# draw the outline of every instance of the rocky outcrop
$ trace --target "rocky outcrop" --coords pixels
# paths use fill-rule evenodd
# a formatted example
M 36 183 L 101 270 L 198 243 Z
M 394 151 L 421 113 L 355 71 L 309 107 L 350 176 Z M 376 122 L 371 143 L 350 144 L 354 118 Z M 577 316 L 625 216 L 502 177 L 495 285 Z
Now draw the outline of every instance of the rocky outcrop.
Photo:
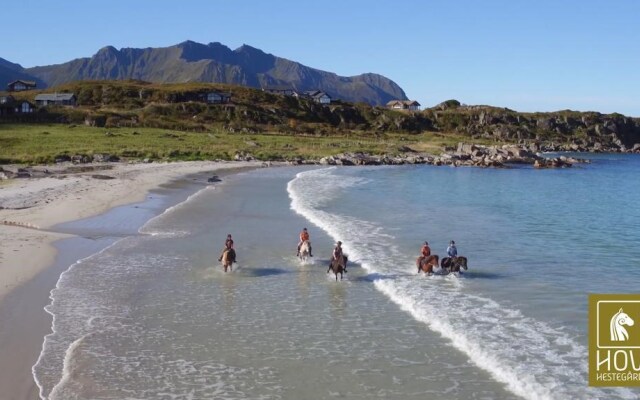
M 310 164 L 351 166 L 366 165 L 389 165 L 422 164 L 441 166 L 460 166 L 481 167 L 506 168 L 517 165 L 530 165 L 536 168 L 566 168 L 578 163 L 586 163 L 590 161 L 564 156 L 550 158 L 534 152 L 529 148 L 520 145 L 486 146 L 472 144 L 460 143 L 457 148 L 437 156 L 423 153 L 411 153 L 393 156 L 389 155 L 372 155 L 364 153 L 344 153 L 315 160 L 304 160 L 300 159 L 292 160 L 291 164 Z
M 471 139 L 491 139 L 499 141 L 515 142 L 528 147 L 537 146 L 537 151 L 609 152 L 638 152 L 640 145 L 640 119 L 628 117 L 620 114 L 602 114 L 594 112 L 585 112 L 563 111 L 548 113 L 519 113 L 509 109 L 486 106 L 470 106 L 446 107 L 442 103 L 432 109 L 426 110 L 425 115 L 432 118 L 436 130 L 446 132 L 456 132 L 467 136 Z M 448 100 L 447 104 L 454 104 Z

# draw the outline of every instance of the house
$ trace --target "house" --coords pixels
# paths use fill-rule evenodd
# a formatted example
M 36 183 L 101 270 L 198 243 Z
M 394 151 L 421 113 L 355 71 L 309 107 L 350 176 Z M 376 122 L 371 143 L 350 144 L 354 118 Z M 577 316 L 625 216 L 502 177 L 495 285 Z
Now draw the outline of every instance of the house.
M 209 92 L 207 93 L 201 94 L 201 99 L 209 104 L 216 104 L 231 103 L 231 93 L 213 92 Z
M 11 82 L 7 85 L 8 89 L 9 92 L 20 91 L 30 90 L 36 88 L 36 81 L 31 81 L 18 80 Z
M 421 106 L 417 101 L 413 100 L 393 100 L 386 103 L 387 108 L 396 110 L 400 110 L 419 111 Z
M 0 96 L 0 116 L 3 116 L 17 114 L 24 114 L 33 113 L 35 110 L 35 106 L 31 103 L 25 100 L 18 101 L 12 96 Z
M 263 91 L 268 92 L 274 94 L 289 96 L 293 96 L 295 94 L 295 90 L 293 88 L 289 87 L 268 87 L 266 88 L 262 88 Z
M 39 94 L 35 96 L 36 105 L 41 106 L 56 105 L 75 106 L 77 102 L 77 99 L 75 95 L 71 93 L 55 93 L 53 94 Z
M 306 91 L 302 93 L 303 94 L 298 96 L 308 98 L 316 102 L 322 104 L 330 104 L 331 102 L 331 97 L 326 93 L 322 91 L 318 90 L 309 90 L 311 91 Z

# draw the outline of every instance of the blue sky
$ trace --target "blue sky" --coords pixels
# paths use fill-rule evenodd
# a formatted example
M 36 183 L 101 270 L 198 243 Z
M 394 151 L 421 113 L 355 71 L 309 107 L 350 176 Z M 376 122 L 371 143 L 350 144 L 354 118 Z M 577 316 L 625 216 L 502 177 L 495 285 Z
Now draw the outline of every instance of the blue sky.
M 90 56 L 106 45 L 121 47 L 161 47 L 173 45 L 188 39 L 203 43 L 220 42 L 234 49 L 244 44 L 316 68 L 347 76 L 368 72 L 379 73 L 397 82 L 410 97 L 429 107 L 452 97 L 466 104 L 488 104 L 523 111 L 551 111 L 563 109 L 620 113 L 640 117 L 640 0 L 578 1 L 559 0 L 553 1 L 488 0 L 482 1 L 407 1 L 403 2 L 347 0 L 300 1 L 139 0 L 77 1 L 21 0 L 4 2 L 1 6 L 3 31 L 12 33 L 0 42 L 0 57 L 27 67 L 65 62 L 75 58 Z

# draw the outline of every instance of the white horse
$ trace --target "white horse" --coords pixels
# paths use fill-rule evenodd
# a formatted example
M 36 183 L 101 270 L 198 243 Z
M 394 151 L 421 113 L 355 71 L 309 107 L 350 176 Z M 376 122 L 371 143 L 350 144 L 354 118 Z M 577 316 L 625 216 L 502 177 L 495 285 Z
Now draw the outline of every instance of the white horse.
M 624 341 L 628 340 L 629 336 L 625 327 L 624 326 L 634 326 L 634 320 L 629 317 L 626 313 L 624 313 L 621 307 L 620 310 L 611 318 L 610 323 L 610 329 L 611 341 Z
M 310 253 L 310 245 L 309 241 L 305 240 L 303 242 L 300 247 L 299 256 L 300 261 L 306 263 L 309 257 Z

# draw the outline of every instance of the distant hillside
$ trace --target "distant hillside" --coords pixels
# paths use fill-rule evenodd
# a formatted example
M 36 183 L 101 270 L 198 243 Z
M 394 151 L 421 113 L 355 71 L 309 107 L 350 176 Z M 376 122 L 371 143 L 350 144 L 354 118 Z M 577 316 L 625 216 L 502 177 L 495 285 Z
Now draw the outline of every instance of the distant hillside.
M 390 134 L 405 134 L 407 138 L 415 135 L 430 134 L 440 138 L 453 137 L 474 143 L 517 143 L 551 151 L 560 150 L 587 151 L 627 151 L 640 152 L 640 118 L 633 118 L 618 114 L 605 114 L 565 110 L 545 113 L 524 113 L 502 108 L 481 105 L 466 106 L 455 100 L 450 100 L 418 112 L 403 112 L 364 104 L 339 101 L 324 106 L 307 99 L 273 94 L 244 86 L 205 83 L 157 84 L 133 80 L 85 81 L 68 83 L 51 89 L 59 93 L 75 93 L 79 107 L 49 107 L 32 114 L 5 117 L 4 121 L 22 122 L 83 124 L 106 128 L 129 127 L 159 128 L 193 132 L 259 133 L 327 137 L 338 135 L 353 135 L 375 138 Z M 209 105 L 193 100 L 211 91 L 232 93 L 231 104 Z M 41 90 L 15 93 L 16 98 L 32 101 Z
M 257 88 L 279 86 L 292 87 L 300 91 L 319 89 L 325 91 L 332 97 L 352 102 L 364 102 L 374 105 L 381 105 L 392 99 L 407 99 L 405 92 L 395 82 L 381 75 L 370 73 L 349 77 L 345 77 L 305 66 L 299 63 L 272 55 L 247 45 L 232 50 L 220 43 L 203 44 L 187 41 L 177 45 L 163 48 L 124 48 L 119 50 L 110 46 L 102 48 L 93 57 L 76 59 L 63 64 L 30 68 L 25 71 L 39 78 L 49 86 L 56 86 L 73 81 L 88 80 L 117 80 L 132 79 L 163 83 L 208 82 L 248 86 Z
M 7 84 L 13 81 L 20 79 L 30 81 L 36 81 L 37 87 L 44 87 L 46 86 L 44 82 L 38 78 L 26 72 L 22 66 L 18 64 L 12 63 L 0 57 L 0 91 L 6 90 Z

